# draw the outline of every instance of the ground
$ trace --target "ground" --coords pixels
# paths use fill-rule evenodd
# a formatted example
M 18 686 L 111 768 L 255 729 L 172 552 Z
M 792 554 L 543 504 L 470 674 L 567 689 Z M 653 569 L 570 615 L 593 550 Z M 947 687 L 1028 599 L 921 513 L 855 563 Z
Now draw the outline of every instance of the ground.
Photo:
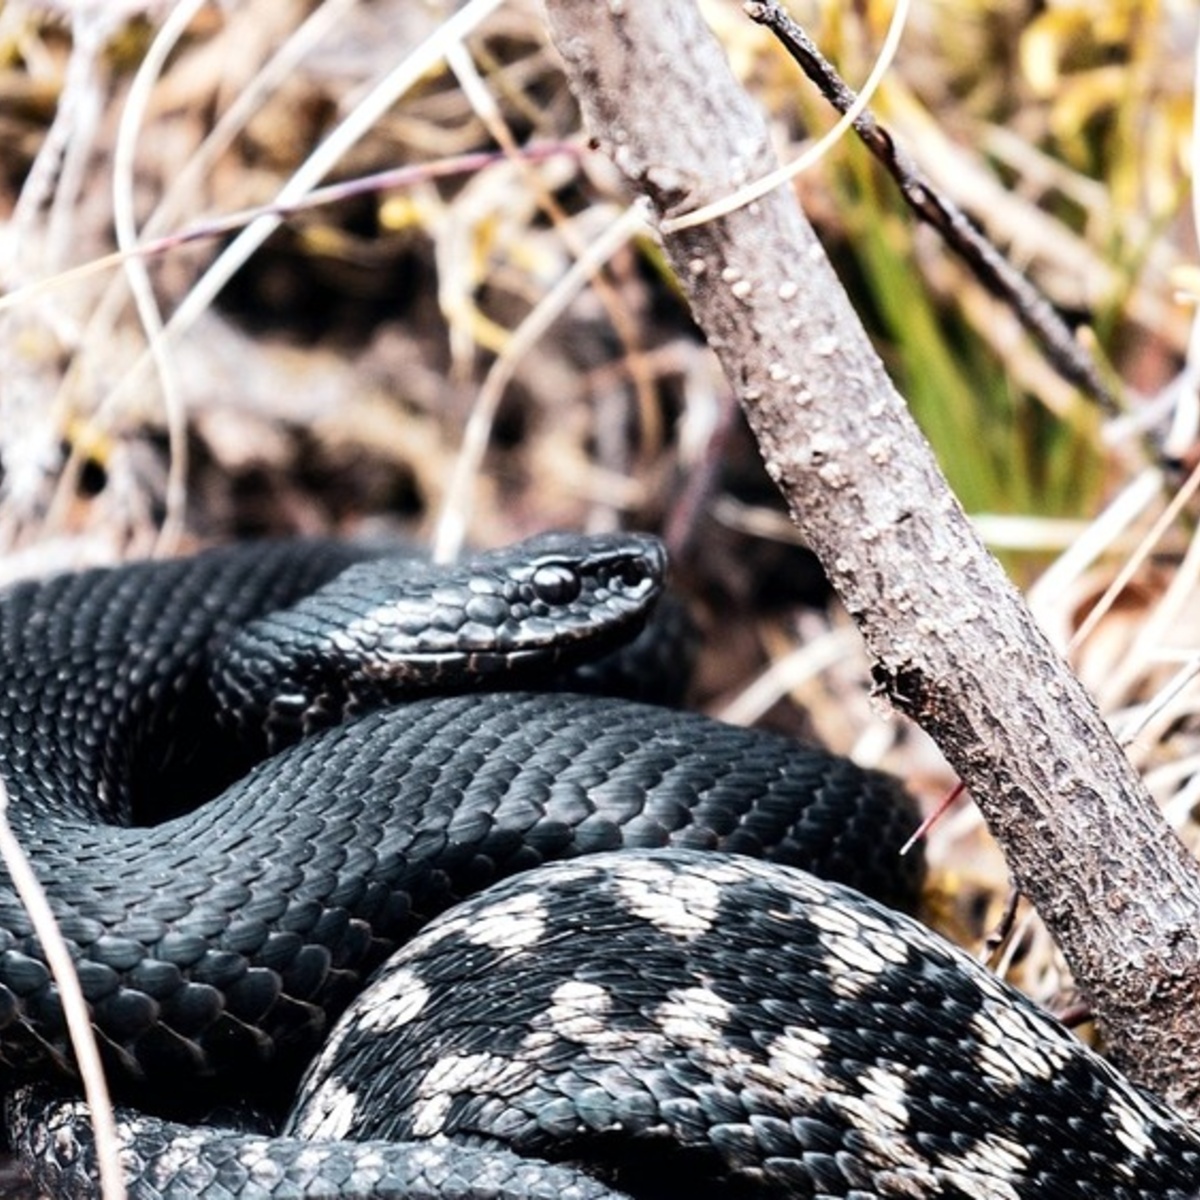
M 57 20 L 54 6 L 0 6 L 0 354 L 0 578 L 262 535 L 400 533 L 451 553 L 461 539 L 495 545 L 547 527 L 656 529 L 668 539 L 679 587 L 707 638 L 691 703 L 731 720 L 768 723 L 899 773 L 932 809 L 954 783 L 929 741 L 871 700 L 868 664 L 816 563 L 782 513 L 727 384 L 695 329 L 650 235 L 626 237 L 592 276 L 571 270 L 626 209 L 611 167 L 589 149 L 535 4 L 483 5 L 430 4 L 263 1 L 224 8 L 118 5 Z M 1186 829 L 1195 793 L 1195 697 L 1184 674 L 1197 646 L 1193 583 L 1194 385 L 1176 387 L 1191 328 L 1195 238 L 1186 202 L 1195 14 L 1153 4 L 1031 6 L 998 1 L 918 6 L 874 108 L 935 182 L 966 208 L 1074 325 L 1123 399 L 1119 417 L 1060 379 L 1012 316 L 904 205 L 862 149 L 846 141 L 797 184 L 805 206 L 959 495 L 1059 643 L 1120 729 L 1175 824 Z M 1003 907 L 1007 877 L 968 801 L 960 801 L 929 835 L 931 914 L 960 938 L 976 946 Z M 769 111 L 785 157 L 833 119 L 792 62 L 733 2 L 705 5 L 738 71 Z M 819 3 L 795 14 L 852 83 L 865 78 L 891 15 L 884 5 Z M 1051 1008 L 1070 1008 L 1074 995 L 1050 942 L 1028 922 L 999 964 Z M 218 219 L 274 201 L 286 185 L 287 220 L 258 249 Z M 145 255 L 79 272 L 115 246 L 153 242 Z M 320 144 L 338 148 L 304 186 L 289 183 Z M 334 180 L 341 196 L 307 208 L 296 198 Z M 180 14 L 173 45 L 158 40 L 167 10 Z M 218 263 L 230 264 L 231 282 L 209 287 Z

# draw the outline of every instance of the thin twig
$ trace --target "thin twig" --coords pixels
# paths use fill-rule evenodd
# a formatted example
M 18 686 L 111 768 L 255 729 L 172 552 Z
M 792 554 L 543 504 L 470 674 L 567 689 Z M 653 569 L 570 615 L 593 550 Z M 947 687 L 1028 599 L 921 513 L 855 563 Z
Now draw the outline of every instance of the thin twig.
M 1023 895 L 1017 887 L 1009 887 L 1002 912 L 996 925 L 986 934 L 980 961 L 991 963 L 1012 938 L 1018 907 Z
M 831 129 L 805 148 L 797 157 L 739 187 L 727 196 L 679 214 L 665 217 L 659 224 L 663 234 L 676 233 L 722 217 L 750 204 L 783 184 L 791 181 L 820 161 L 854 124 L 856 120 L 882 82 L 894 59 L 907 18 L 909 0 L 897 0 L 884 42 L 860 93 Z
M 171 180 L 140 231 L 141 245 L 121 247 L 145 258 L 181 245 L 167 232 L 172 222 L 179 223 L 185 207 L 194 206 L 216 161 L 234 142 L 264 102 L 295 71 L 298 64 L 344 16 L 357 0 L 325 0 L 262 66 L 246 86 L 239 91 L 183 167 Z M 68 394 L 90 352 L 109 341 L 126 301 L 127 289 L 115 278 L 89 314 L 87 326 L 47 411 L 65 411 L 70 409 Z M 59 512 L 68 505 L 86 451 L 74 440 L 50 510 Z M 79 275 L 69 274 L 69 280 L 79 281 L 117 261 L 126 262 L 125 256 L 119 253 L 111 258 L 83 264 Z M 211 233 L 200 233 L 200 237 L 213 237 L 245 227 L 254 216 L 269 214 L 259 211 Z M 204 229 L 203 220 L 195 228 Z
M 1115 414 L 1121 411 L 1121 403 L 1086 350 L 1042 293 L 1014 268 L 948 197 L 941 195 L 908 154 L 866 107 L 851 122 L 863 143 L 894 178 L 906 203 L 918 217 L 935 228 L 988 291 L 1006 302 L 1060 375 L 1092 397 L 1105 411 Z M 753 0 L 744 7 L 751 19 L 771 30 L 834 108 L 845 115 L 857 104 L 857 98 L 807 35 L 774 0 Z
M 446 46 L 471 32 L 497 8 L 502 0 L 470 0 L 391 70 L 387 72 L 290 177 L 275 199 L 275 205 L 291 205 L 306 196 L 371 128 L 412 87 L 443 59 Z M 246 227 L 208 268 L 168 321 L 165 332 L 168 338 L 180 337 L 192 327 L 242 265 L 279 227 L 280 219 L 269 215 L 256 220 Z M 107 399 L 112 402 L 140 384 L 149 356 L 142 354 Z
M 434 561 L 449 561 L 458 553 L 465 538 L 472 497 L 472 485 L 487 447 L 499 403 L 523 356 L 563 313 L 566 307 L 603 265 L 636 233 L 645 227 L 645 211 L 642 205 L 636 204 L 627 209 L 596 238 L 582 255 L 524 319 L 491 367 L 480 389 L 466 427 L 439 517 L 433 545 Z
M 522 171 L 526 187 L 549 218 L 570 253 L 577 259 L 586 253 L 586 239 L 538 172 L 532 171 L 530 161 L 522 154 L 519 142 L 503 116 L 495 99 L 478 73 L 474 60 L 463 42 L 459 42 L 448 49 L 447 61 L 472 107 L 495 141 Z M 591 284 L 624 348 L 626 368 L 636 396 L 641 426 L 643 445 L 658 446 L 664 437 L 654 383 L 642 344 L 642 332 L 635 314 L 629 312 L 617 289 L 600 271 L 592 276 Z
M 1109 609 L 1165 535 L 1200 486 L 1200 464 L 1198 464 L 1156 520 L 1138 548 L 1123 565 L 1103 594 L 1080 624 L 1069 644 L 1068 651 L 1075 651 L 1090 636 Z
M 187 454 L 187 418 L 184 395 L 165 336 L 162 314 L 152 288 L 144 260 L 134 254 L 125 259 L 124 268 L 135 305 L 152 353 L 162 394 L 168 440 L 168 473 L 165 500 L 165 513 L 156 548 L 163 553 L 171 553 L 183 531 L 186 500 Z M 126 101 L 115 146 L 113 169 L 113 220 L 118 248 L 123 250 L 136 245 L 138 234 L 134 212 L 135 153 L 139 134 L 152 91 L 169 56 L 206 0 L 183 0 L 171 12 L 155 36 L 135 76 Z
M 126 1193 L 119 1156 L 119 1148 L 113 1111 L 88 1009 L 70 953 L 62 937 L 44 891 L 33 871 L 7 819 L 8 790 L 0 778 L 0 857 L 6 866 L 11 882 L 28 914 L 57 988 L 89 1109 L 98 1161 L 102 1200 L 124 1200 Z
M 36 281 L 0 295 L 0 313 L 21 307 L 38 295 L 66 287 L 87 278 L 122 266 L 130 257 L 151 258 L 193 243 L 216 239 L 266 217 L 283 220 L 320 207 L 370 193 L 409 187 L 429 180 L 476 172 L 507 159 L 507 154 L 497 151 L 477 151 L 440 160 L 395 168 L 317 188 L 290 203 L 277 201 L 198 220 L 179 230 L 146 240 Z M 522 158 L 533 163 L 559 155 L 578 157 L 585 151 L 581 145 L 568 142 L 533 143 L 520 149 Z

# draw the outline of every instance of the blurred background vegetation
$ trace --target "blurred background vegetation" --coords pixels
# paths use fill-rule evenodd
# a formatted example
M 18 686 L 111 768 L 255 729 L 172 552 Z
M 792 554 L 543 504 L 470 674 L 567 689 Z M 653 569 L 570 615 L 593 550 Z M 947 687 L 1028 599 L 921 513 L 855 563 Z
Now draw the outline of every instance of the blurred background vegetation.
M 897 771 L 933 803 L 952 783 L 929 744 L 871 702 L 868 667 L 819 570 L 783 517 L 725 382 L 689 318 L 648 229 L 629 223 L 615 171 L 591 151 L 534 1 L 248 0 L 238 5 L 9 3 L 0 6 L 0 568 L 3 578 L 253 535 L 331 532 L 506 541 L 537 528 L 635 525 L 664 531 L 701 629 L 710 634 L 694 702 L 736 720 L 765 720 Z M 913 0 L 900 50 L 871 106 L 892 135 L 1067 319 L 1122 402 L 1110 413 L 1056 375 L 1009 310 L 904 206 L 894 182 L 851 136 L 800 178 L 795 188 L 889 368 L 935 448 L 953 487 L 1130 745 L 1176 825 L 1186 832 L 1200 785 L 1194 665 L 1200 652 L 1194 533 L 1199 363 L 1188 364 L 1198 270 L 1191 188 L 1198 9 L 1179 0 L 1071 4 L 1010 0 Z M 782 157 L 793 157 L 836 118 L 769 33 L 747 19 L 736 0 L 707 0 L 703 6 L 739 74 L 766 111 Z M 968 806 L 941 823 L 930 842 L 948 917 L 977 937 L 1004 891 L 1005 876 Z M 790 10 L 852 87 L 867 77 L 893 14 L 887 2 L 796 0 Z M 346 185 L 341 198 L 289 212 L 261 246 L 248 247 L 217 220 L 327 183 Z M 1055 957 L 1027 932 L 1010 952 L 1041 999 L 1060 1004 L 1068 985 Z M 151 253 L 86 269 L 116 248 L 157 238 Z M 591 275 L 577 265 L 608 238 Z M 313 154 L 330 158 L 300 186 Z M 355 183 L 400 168 L 407 177 Z

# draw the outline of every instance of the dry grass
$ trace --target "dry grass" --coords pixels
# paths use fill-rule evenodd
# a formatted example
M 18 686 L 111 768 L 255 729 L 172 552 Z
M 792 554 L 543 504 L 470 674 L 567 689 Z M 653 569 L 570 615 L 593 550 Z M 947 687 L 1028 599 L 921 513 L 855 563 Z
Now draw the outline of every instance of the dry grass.
M 721 631 L 702 664 L 697 703 L 740 719 L 764 719 L 901 773 L 931 805 L 954 784 L 926 740 L 871 704 L 868 671 L 855 637 L 779 514 L 712 358 L 695 335 L 656 249 L 603 162 L 590 154 L 533 2 L 437 4 L 265 1 L 234 6 L 160 5 L 148 23 L 120 11 L 8 4 L 0 9 L 0 401 L 0 573 L 8 577 L 255 534 L 400 529 L 450 550 L 464 537 L 493 544 L 545 526 L 665 528 L 702 622 Z M 797 182 L 806 206 L 958 492 L 1129 745 L 1173 823 L 1190 839 L 1199 765 L 1194 470 L 1197 455 L 1196 355 L 1191 353 L 1196 232 L 1188 205 L 1196 17 L 1190 6 L 1137 2 L 1048 6 L 1032 24 L 1007 0 L 914 4 L 903 42 L 872 104 L 928 174 L 972 215 L 1063 311 L 1076 318 L 1128 404 L 1121 420 L 1107 420 L 1049 369 L 1009 314 L 908 213 L 862 148 L 843 142 Z M 1004 866 L 965 802 L 933 829 L 931 908 L 974 946 L 1004 905 Z M 706 5 L 739 71 L 770 113 L 784 158 L 793 158 L 834 120 L 769 36 L 728 0 Z M 316 185 L 400 167 L 414 170 L 408 181 L 280 218 L 263 215 L 237 237 L 194 240 L 82 276 L 67 269 L 257 204 L 299 204 Z M 891 15 L 887 5 L 813 2 L 792 10 L 852 84 L 867 77 Z M 1012 939 L 1005 966 L 1043 1003 L 1068 1005 L 1071 985 L 1045 938 L 1031 929 Z M 504 154 L 471 174 L 442 177 L 429 163 L 498 147 Z M 530 159 L 531 144 L 565 151 Z

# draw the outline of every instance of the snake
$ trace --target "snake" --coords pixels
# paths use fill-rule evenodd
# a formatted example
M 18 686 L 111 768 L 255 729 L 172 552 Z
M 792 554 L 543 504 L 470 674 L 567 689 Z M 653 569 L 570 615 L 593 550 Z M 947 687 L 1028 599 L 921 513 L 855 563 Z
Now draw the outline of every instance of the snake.
M 1200 1135 L 1178 1114 L 1128 1081 L 1032 1003 L 900 910 L 916 905 L 923 866 L 898 854 L 917 812 L 898 781 L 791 739 L 620 696 L 646 671 L 642 629 L 663 589 L 664 551 L 647 535 L 548 535 L 446 566 L 380 548 L 325 541 L 266 543 L 51 577 L 0 593 L 0 762 L 11 821 L 44 885 L 74 961 L 118 1110 L 122 1167 L 132 1196 L 496 1198 L 735 1197 L 1192 1197 L 1200 1188 Z M 9 1138 L 53 1197 L 96 1196 L 97 1161 L 56 986 L 8 876 L 0 871 L 0 1074 Z M 252 1099 L 268 1113 L 266 1127 L 243 1128 L 209 1110 L 229 1098 Z

